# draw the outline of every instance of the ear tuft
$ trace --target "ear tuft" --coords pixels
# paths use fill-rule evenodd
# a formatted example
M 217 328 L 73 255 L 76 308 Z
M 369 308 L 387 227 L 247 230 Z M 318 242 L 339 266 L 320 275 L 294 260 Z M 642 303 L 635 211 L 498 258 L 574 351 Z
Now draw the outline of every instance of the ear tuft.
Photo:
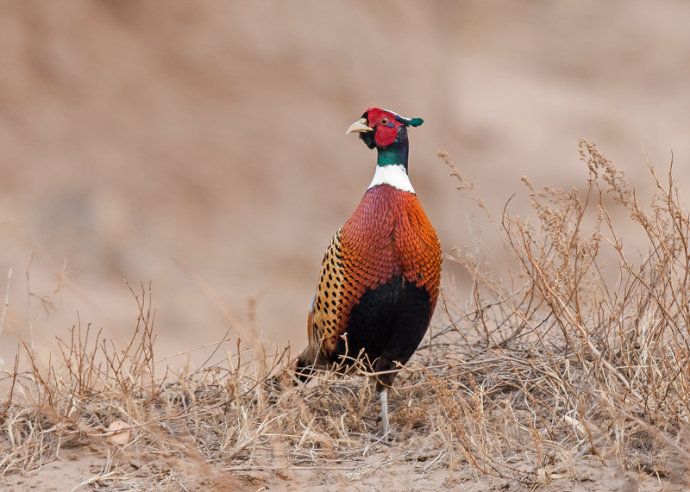
M 417 127 L 422 125 L 424 121 L 423 119 L 418 117 L 414 118 L 409 118 L 401 116 L 396 114 L 395 116 L 396 120 L 402 123 L 406 126 L 408 126 Z

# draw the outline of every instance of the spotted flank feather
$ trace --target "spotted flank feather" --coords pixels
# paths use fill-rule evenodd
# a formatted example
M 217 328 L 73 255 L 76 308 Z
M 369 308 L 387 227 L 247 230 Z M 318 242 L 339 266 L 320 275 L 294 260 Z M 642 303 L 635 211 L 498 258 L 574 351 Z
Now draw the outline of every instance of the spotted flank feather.
M 319 282 L 313 304 L 310 331 L 310 343 L 325 353 L 329 353 L 335 350 L 337 338 L 340 334 L 345 312 L 345 308 L 354 297 L 354 292 L 348 288 L 349 279 L 346 274 L 346 270 L 341 246 L 339 230 L 333 238 L 325 253 L 322 263 Z

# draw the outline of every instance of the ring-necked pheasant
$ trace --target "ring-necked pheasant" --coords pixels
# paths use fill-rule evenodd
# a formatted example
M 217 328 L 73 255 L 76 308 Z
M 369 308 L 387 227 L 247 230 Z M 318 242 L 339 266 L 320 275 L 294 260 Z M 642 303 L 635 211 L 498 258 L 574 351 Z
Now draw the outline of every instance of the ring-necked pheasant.
M 377 372 L 376 389 L 379 394 L 384 435 L 390 431 L 387 403 L 388 390 L 396 376 L 396 368 L 406 363 L 417 348 L 428 328 L 440 289 L 441 249 L 435 230 L 425 214 L 408 177 L 408 126 L 417 127 L 423 123 L 422 118 L 405 118 L 391 111 L 372 107 L 347 129 L 346 134 L 357 133 L 367 146 L 378 151 L 377 165 L 372 182 L 352 216 L 336 233 L 324 256 L 317 290 L 308 317 L 308 345 L 297 359 L 297 373 L 302 380 L 308 379 L 312 369 L 350 361 L 363 353 L 370 368 Z

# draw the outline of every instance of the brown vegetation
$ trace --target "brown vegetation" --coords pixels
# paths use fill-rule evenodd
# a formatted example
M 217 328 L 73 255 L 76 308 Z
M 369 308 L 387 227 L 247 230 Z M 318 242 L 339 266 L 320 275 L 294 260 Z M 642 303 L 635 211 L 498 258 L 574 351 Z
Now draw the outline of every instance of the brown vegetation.
M 590 173 L 583 190 L 538 189 L 525 178 L 536 218 L 524 219 L 511 215 L 507 206 L 500 225 L 507 249 L 517 262 L 511 279 L 497 279 L 481 257 L 456 252 L 453 258 L 473 273 L 473 299 L 466 305 L 446 292 L 444 305 L 448 326 L 435 326 L 409 365 L 403 370 L 390 400 L 395 443 L 381 442 L 376 433 L 376 405 L 366 378 L 321 373 L 312 384 L 267 396 L 264 381 L 290 358 L 289 350 L 268 354 L 253 339 L 249 348 L 240 339 L 223 339 L 212 348 L 204 366 L 173 371 L 155 357 L 154 313 L 149 287 L 132 291 L 138 307 L 137 325 L 128 345 L 118 348 L 90 327 L 76 325 L 46 368 L 36 362 L 30 344 L 23 345 L 20 357 L 31 363 L 29 371 L 22 371 L 20 362 L 1 377 L 12 387 L 0 405 L 0 479 L 9 480 L 76 451 L 97 456 L 101 466 L 79 485 L 143 488 L 157 486 L 225 489 L 292 479 L 306 470 L 325 471 L 332 479 L 360 483 L 381 473 L 404 465 L 428 486 L 482 479 L 487 486 L 544 486 L 592 480 L 592 470 L 608 469 L 624 487 L 682 485 L 690 459 L 688 420 L 690 400 L 690 309 L 688 304 L 690 216 L 680 205 L 671 170 L 662 176 L 649 167 L 657 190 L 650 207 L 642 206 L 624 176 L 589 142 L 582 141 L 579 152 Z M 649 246 L 643 253 L 627 250 L 609 214 L 612 207 L 624 207 Z M 473 189 L 442 156 L 465 191 Z M 601 258 L 616 257 L 616 270 L 604 268 Z

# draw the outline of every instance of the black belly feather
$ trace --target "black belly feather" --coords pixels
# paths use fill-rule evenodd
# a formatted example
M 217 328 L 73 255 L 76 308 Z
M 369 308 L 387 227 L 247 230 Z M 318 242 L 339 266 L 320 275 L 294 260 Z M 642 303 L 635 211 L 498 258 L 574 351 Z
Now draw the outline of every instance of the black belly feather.
M 429 293 L 426 289 L 406 281 L 400 276 L 396 276 L 386 283 L 374 289 L 366 291 L 351 311 L 347 326 L 345 339 L 340 340 L 332 357 L 332 362 L 337 362 L 343 354 L 349 358 L 355 358 L 362 350 L 376 371 L 392 369 L 398 363 L 405 364 L 417 349 L 427 330 L 431 315 L 431 306 Z

